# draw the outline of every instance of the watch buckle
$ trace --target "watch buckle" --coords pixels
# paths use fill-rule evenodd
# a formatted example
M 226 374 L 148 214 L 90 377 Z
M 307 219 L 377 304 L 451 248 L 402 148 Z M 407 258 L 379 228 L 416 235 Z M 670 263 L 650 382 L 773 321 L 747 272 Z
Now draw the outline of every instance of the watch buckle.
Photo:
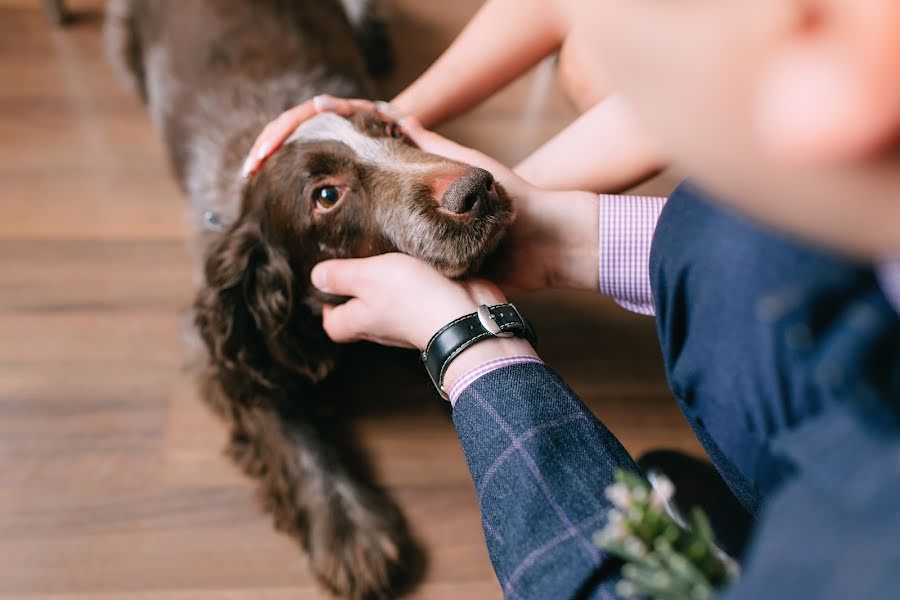
M 481 304 L 477 310 L 477 315 L 480 323 L 483 329 L 495 337 L 512 337 L 513 333 L 503 331 L 494 319 L 487 305 Z

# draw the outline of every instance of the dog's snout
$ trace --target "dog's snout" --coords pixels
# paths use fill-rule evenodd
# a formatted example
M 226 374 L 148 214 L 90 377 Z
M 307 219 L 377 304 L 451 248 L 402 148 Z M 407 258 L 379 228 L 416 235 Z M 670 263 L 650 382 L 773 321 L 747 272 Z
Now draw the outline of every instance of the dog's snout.
M 477 215 L 482 211 L 488 199 L 493 192 L 494 179 L 491 173 L 483 169 L 473 167 L 447 188 L 442 200 L 442 206 L 447 210 L 458 215 L 471 214 Z

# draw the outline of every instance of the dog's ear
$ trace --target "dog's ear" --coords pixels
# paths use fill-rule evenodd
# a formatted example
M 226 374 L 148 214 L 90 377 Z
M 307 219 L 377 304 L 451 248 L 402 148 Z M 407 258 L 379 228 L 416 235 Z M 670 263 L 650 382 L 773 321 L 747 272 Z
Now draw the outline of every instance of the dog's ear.
M 199 290 L 195 303 L 195 323 L 209 351 L 212 364 L 227 387 L 236 391 L 253 385 L 269 389 L 283 388 L 299 376 L 315 381 L 325 375 L 330 365 L 330 344 L 321 328 L 321 321 L 302 301 L 308 284 L 299 285 L 285 251 L 271 242 L 258 219 L 245 217 L 210 244 L 205 260 L 205 285 Z

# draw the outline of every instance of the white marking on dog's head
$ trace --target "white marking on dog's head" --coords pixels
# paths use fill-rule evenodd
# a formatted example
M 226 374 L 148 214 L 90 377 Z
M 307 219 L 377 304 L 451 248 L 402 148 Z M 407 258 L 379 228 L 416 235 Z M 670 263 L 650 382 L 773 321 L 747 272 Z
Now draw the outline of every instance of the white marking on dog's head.
M 348 120 L 334 113 L 326 112 L 315 116 L 302 123 L 287 140 L 285 144 L 298 142 L 335 141 L 348 146 L 357 156 L 363 162 L 380 165 L 390 162 L 388 158 L 392 153 L 390 146 L 386 141 L 371 137 L 361 132 Z
M 360 131 L 347 119 L 334 113 L 327 112 L 315 116 L 302 123 L 285 142 L 285 144 L 323 141 L 333 141 L 341 143 L 351 149 L 359 162 L 371 165 L 387 171 L 402 172 L 431 172 L 434 168 L 434 164 L 429 164 L 427 160 L 419 163 L 410 160 L 410 156 L 406 153 L 402 158 L 396 150 L 396 141 L 389 137 L 379 138 L 370 136 Z

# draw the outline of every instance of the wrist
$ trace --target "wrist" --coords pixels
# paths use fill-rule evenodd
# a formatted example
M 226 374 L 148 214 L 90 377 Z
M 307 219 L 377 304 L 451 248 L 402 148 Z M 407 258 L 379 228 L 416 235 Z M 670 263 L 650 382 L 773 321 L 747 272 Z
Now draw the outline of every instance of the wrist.
M 543 256 L 546 288 L 557 289 L 596 290 L 598 286 L 599 242 L 599 201 L 595 194 L 588 192 L 550 192 L 542 190 L 527 200 L 528 218 L 534 221 L 534 230 L 530 236 L 536 246 L 535 255 Z
M 517 356 L 521 357 L 536 358 L 533 348 L 537 341 L 535 333 L 516 307 L 510 304 L 504 303 L 492 306 L 480 305 L 475 313 L 462 316 L 446 324 L 432 336 L 422 354 L 422 361 L 438 392 L 446 399 L 451 388 L 458 378 L 475 367 L 499 359 Z
M 440 301 L 435 301 L 430 304 L 430 310 L 426 311 L 429 318 L 412 342 L 418 350 L 423 351 L 435 333 L 449 323 L 459 318 L 476 312 L 479 306 L 483 304 L 489 306 L 506 303 L 507 299 L 501 291 L 494 285 L 486 281 L 475 279 L 461 285 L 456 284 L 452 290 L 448 290 L 440 296 Z

